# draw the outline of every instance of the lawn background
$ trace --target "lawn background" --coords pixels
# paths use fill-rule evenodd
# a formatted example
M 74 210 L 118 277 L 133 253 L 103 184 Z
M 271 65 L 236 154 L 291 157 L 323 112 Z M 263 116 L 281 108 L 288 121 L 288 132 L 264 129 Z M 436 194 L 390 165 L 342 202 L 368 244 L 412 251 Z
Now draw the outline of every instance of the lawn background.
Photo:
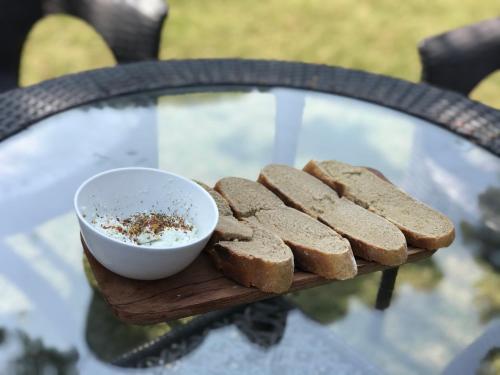
M 413 0 L 402 1 L 386 0 L 337 0 L 333 1 L 305 0 L 232 1 L 226 0 L 169 0 L 170 14 L 162 33 L 160 59 L 215 57 L 236 57 L 295 60 L 341 66 L 385 74 L 417 82 L 420 77 L 420 66 L 417 50 L 418 42 L 426 37 L 497 15 L 500 5 L 492 0 L 437 0 L 433 1 Z M 93 29 L 83 22 L 69 16 L 55 15 L 41 20 L 33 29 L 25 46 L 21 67 L 21 85 L 28 85 L 50 78 L 79 71 L 113 65 L 115 61 L 103 41 Z M 473 92 L 472 97 L 500 109 L 500 73 L 491 76 Z

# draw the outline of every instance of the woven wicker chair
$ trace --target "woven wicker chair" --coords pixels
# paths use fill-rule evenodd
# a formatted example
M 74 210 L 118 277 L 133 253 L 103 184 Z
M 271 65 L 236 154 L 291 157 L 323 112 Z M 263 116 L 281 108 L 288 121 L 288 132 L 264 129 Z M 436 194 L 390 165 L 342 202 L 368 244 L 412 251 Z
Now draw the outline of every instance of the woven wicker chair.
M 500 68 L 500 17 L 457 29 L 423 40 L 418 47 L 422 66 L 422 80 L 431 84 L 467 95 L 488 75 Z
M 165 0 L 15 0 L 0 0 L 0 92 L 16 87 L 18 83 L 21 54 L 25 40 L 34 23 L 47 14 L 62 13 L 71 15 L 82 19 L 90 24 L 103 38 L 110 48 L 114 56 L 119 63 L 155 59 L 158 55 L 159 45 L 162 25 L 167 15 L 168 9 Z

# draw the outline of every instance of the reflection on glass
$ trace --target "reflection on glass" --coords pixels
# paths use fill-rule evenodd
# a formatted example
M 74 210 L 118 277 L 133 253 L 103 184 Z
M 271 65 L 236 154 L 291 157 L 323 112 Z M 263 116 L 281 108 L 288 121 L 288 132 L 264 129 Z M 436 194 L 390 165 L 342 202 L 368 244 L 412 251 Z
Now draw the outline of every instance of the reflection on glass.
M 343 317 L 348 311 L 348 303 L 350 298 L 354 298 L 368 305 L 374 305 L 379 279 L 379 274 L 369 274 L 361 276 L 354 279 L 337 282 L 314 288 L 294 293 L 291 296 L 292 301 L 296 303 L 301 310 L 314 319 L 322 323 L 331 323 Z
M 380 273 L 374 273 L 357 277 L 351 280 L 347 280 L 298 292 L 292 293 L 291 298 L 301 309 L 314 319 L 322 323 L 331 323 L 341 318 L 348 313 L 348 305 L 349 299 L 355 299 L 363 304 L 367 307 L 374 308 L 378 288 L 380 280 Z M 431 291 L 439 282 L 443 276 L 439 269 L 433 261 L 431 257 L 422 261 L 408 264 L 400 268 L 398 275 L 395 291 L 392 298 L 396 300 L 398 292 L 398 286 L 406 284 L 410 284 L 415 289 Z
M 353 99 L 288 89 L 242 90 L 238 91 L 179 95 L 165 92 L 121 98 L 56 115 L 0 144 L 0 211 L 0 285 L 3 293 L 0 302 L 0 325 L 5 328 L 1 354 L 7 353 L 10 334 L 17 328 L 39 339 L 25 339 L 27 349 L 7 358 L 14 360 L 35 353 L 27 363 L 42 363 L 45 357 L 56 368 L 71 373 L 74 363 L 95 373 L 121 373 L 119 369 L 101 363 L 165 333 L 183 322 L 144 327 L 124 325 L 115 318 L 98 293 L 91 289 L 97 287 L 81 258 L 81 248 L 71 206 L 72 194 L 82 180 L 105 169 L 123 166 L 157 166 L 158 159 L 160 167 L 212 184 L 223 176 L 232 175 L 255 179 L 263 166 L 274 159 L 301 167 L 310 159 L 337 159 L 378 168 L 392 181 L 451 217 L 457 226 L 457 239 L 450 248 L 440 251 L 428 260 L 405 266 L 400 269 L 392 306 L 382 313 L 373 309 L 380 276 L 373 274 L 293 294 L 290 298 L 309 316 L 324 324 L 313 323 L 294 311 L 278 320 L 284 329 L 268 349 L 253 344 L 260 339 L 246 326 L 228 326 L 205 335 L 191 353 L 175 363 L 178 368 L 198 374 L 217 362 L 229 373 L 235 368 L 243 373 L 262 361 L 281 367 L 318 358 L 328 364 L 350 357 L 359 369 L 359 352 L 368 363 L 364 368 L 380 367 L 389 373 L 421 374 L 438 373 L 469 348 L 483 334 L 488 334 L 500 313 L 500 302 L 498 298 L 500 165 L 497 158 L 466 141 L 421 120 Z M 491 348 L 493 352 L 474 359 L 476 369 L 482 358 L 484 369 L 497 368 L 498 354 Z M 304 338 L 316 349 L 301 360 L 304 351 L 294 346 Z M 263 317 L 255 324 L 265 332 L 274 327 Z M 283 108 L 296 105 L 295 111 L 278 114 L 277 103 Z M 287 133 L 285 123 L 293 120 L 293 132 Z M 80 359 L 72 358 L 71 347 L 78 351 Z M 58 354 L 43 346 L 60 348 Z
M 481 362 L 479 369 L 478 367 L 477 375 L 493 375 L 500 374 L 500 346 L 490 350 L 486 356 Z
M 280 344 L 286 332 L 288 313 L 294 308 L 283 297 L 277 297 L 247 305 L 212 312 L 196 317 L 187 325 L 178 324 L 168 333 L 148 344 L 122 355 L 112 363 L 118 366 L 123 367 L 141 367 L 166 366 L 180 360 L 198 350 L 202 352 L 212 349 L 203 345 L 206 340 L 210 340 L 209 336 L 227 333 L 227 327 L 236 327 L 238 331 L 238 336 L 250 346 L 265 352 Z M 235 337 L 228 337 L 229 341 Z
M 479 309 L 481 320 L 485 323 L 500 316 L 500 294 L 498 290 L 500 283 L 500 273 L 487 264 L 483 264 L 485 274 L 476 284 L 476 302 Z
M 432 258 L 428 258 L 418 262 L 407 264 L 399 269 L 397 281 L 396 285 L 399 286 L 407 283 L 417 290 L 430 292 L 436 287 L 443 277 L 443 273 Z
M 493 267 L 497 272 L 500 271 L 500 188 L 490 187 L 478 196 L 479 203 L 480 217 L 479 223 L 475 224 L 464 221 L 460 224 L 463 232 L 465 241 L 469 244 L 476 245 L 478 254 L 482 259 Z
M 111 310 L 99 292 L 97 283 L 91 269 L 87 258 L 83 256 L 82 261 L 85 274 L 89 283 L 93 290 L 90 304 L 86 315 L 85 336 L 90 349 L 101 359 L 108 362 L 148 341 L 152 340 L 168 332 L 178 324 L 183 324 L 183 321 L 175 321 L 168 324 L 160 324 L 139 326 L 126 324 L 122 322 L 114 316 Z
M 461 227 L 465 242 L 472 248 L 479 259 L 478 263 L 482 268 L 484 272 L 482 277 L 476 282 L 476 299 L 480 312 L 481 320 L 486 323 L 500 315 L 500 296 L 498 292 L 498 286 L 500 283 L 500 188 L 494 187 L 488 187 L 485 191 L 478 196 L 480 215 L 480 219 L 476 224 L 466 221 L 462 221 Z
M 6 365 L 6 374 L 26 375 L 41 374 L 73 375 L 78 373 L 75 365 L 78 358 L 78 354 L 75 350 L 65 351 L 61 351 L 54 348 L 49 348 L 45 346 L 41 339 L 34 339 L 21 330 L 9 334 L 8 340 L 13 342 L 12 344 L 18 347 L 18 354 L 9 359 Z
M 273 152 L 274 116 L 274 96 L 269 93 L 253 93 L 232 97 L 223 96 L 224 100 L 214 100 L 214 94 L 202 94 L 177 96 L 173 97 L 167 96 L 161 98 L 158 108 L 158 121 L 159 163 L 161 168 L 193 178 L 212 185 L 220 178 L 230 175 L 235 175 L 255 179 L 261 167 L 271 161 Z
M 105 361 L 111 361 L 120 355 L 135 348 L 144 343 L 160 336 L 170 330 L 170 326 L 166 324 L 162 324 L 147 326 L 137 326 L 125 324 L 116 318 L 109 307 L 98 292 L 94 292 L 89 307 L 85 331 L 87 343 L 92 351 L 101 359 Z

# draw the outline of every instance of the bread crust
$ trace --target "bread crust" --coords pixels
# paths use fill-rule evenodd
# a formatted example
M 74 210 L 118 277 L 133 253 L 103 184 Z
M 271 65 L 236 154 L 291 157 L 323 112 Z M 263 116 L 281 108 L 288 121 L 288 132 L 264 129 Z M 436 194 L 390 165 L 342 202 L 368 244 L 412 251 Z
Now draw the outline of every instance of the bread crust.
M 372 206 L 359 197 L 356 196 L 349 192 L 348 186 L 335 179 L 321 166 L 320 162 L 311 160 L 304 166 L 303 170 L 308 173 L 316 177 L 334 189 L 340 196 L 344 196 L 348 199 L 385 218 L 397 226 L 404 234 L 409 245 L 419 248 L 433 250 L 449 246 L 453 241 L 455 237 L 455 230 L 453 225 L 447 217 L 436 211 L 424 204 L 413 199 L 400 190 L 399 191 L 417 204 L 421 205 L 430 211 L 434 212 L 435 220 L 439 220 L 445 223 L 448 229 L 437 235 L 430 235 L 420 232 L 409 223 L 401 223 L 399 219 L 385 214 L 379 209 Z M 385 181 L 379 176 L 368 169 L 364 169 L 382 181 Z M 397 189 L 388 184 L 386 188 L 392 188 Z M 353 167 L 355 170 L 357 167 Z
M 227 200 L 236 216 L 244 217 L 256 224 L 266 228 L 283 240 L 292 250 L 298 267 L 307 271 L 312 272 L 329 279 L 341 279 L 353 277 L 357 274 L 357 268 L 350 244 L 332 229 L 324 224 L 293 208 L 286 207 L 280 199 L 260 183 L 232 177 L 221 179 L 214 188 Z M 310 240 L 314 237 L 314 233 L 309 233 L 309 241 L 299 241 L 295 235 L 295 241 L 290 241 L 290 235 L 297 232 L 293 222 L 300 222 L 314 226 L 321 232 L 331 238 L 329 244 L 330 250 L 321 249 L 317 246 L 311 246 L 316 242 Z M 246 186 L 253 194 L 249 195 L 236 187 Z M 265 221 L 263 217 L 264 213 L 273 216 L 275 220 Z M 280 221 L 279 217 L 288 217 L 286 222 Z M 279 223 L 279 227 L 275 226 Z
M 237 177 L 224 177 L 216 183 L 214 188 L 229 204 L 235 216 L 239 219 L 247 218 L 252 216 L 260 210 L 276 208 L 285 206 L 281 200 L 262 185 L 254 181 Z M 240 194 L 240 191 L 244 191 L 244 194 Z
M 270 232 L 246 221 L 240 221 L 235 218 L 228 203 L 222 195 L 205 184 L 198 182 L 202 187 L 210 193 L 216 202 L 220 214 L 218 223 L 209 244 L 205 249 L 216 268 L 229 278 L 247 287 L 255 287 L 265 292 L 280 294 L 286 292 L 290 287 L 293 281 L 294 265 L 293 253 L 283 241 Z M 269 259 L 243 249 L 240 242 L 250 242 L 254 248 L 269 246 L 270 250 L 277 247 L 286 255 L 281 260 Z
M 219 220 L 217 225 L 214 231 L 213 237 L 214 241 L 228 240 L 232 240 L 247 241 L 251 240 L 253 235 L 253 231 L 251 227 L 244 223 L 239 221 L 232 216 L 219 216 Z
M 287 242 L 286 243 L 291 247 L 294 254 L 295 261 L 298 267 L 302 269 L 313 273 L 328 279 L 344 280 L 352 278 L 357 275 L 357 266 L 349 247 L 344 252 L 338 253 L 327 253 L 303 246 L 301 243 Z
M 345 279 L 354 277 L 357 273 L 357 266 L 349 242 L 329 227 L 305 214 L 290 207 L 284 207 L 271 210 L 260 211 L 251 220 L 268 229 L 279 237 L 292 249 L 297 267 L 303 270 L 314 273 L 328 279 Z
M 349 240 L 354 254 L 364 259 L 386 265 L 396 266 L 405 262 L 407 258 L 407 250 L 406 241 L 400 230 L 387 220 L 356 205 L 338 197 L 337 193 L 321 181 L 303 171 L 296 170 L 291 167 L 282 165 L 269 165 L 261 170 L 257 180 L 283 200 L 285 204 L 301 211 L 324 223 Z M 386 239 L 379 236 L 369 236 L 368 228 L 364 231 L 357 228 L 363 220 L 368 221 L 371 226 L 375 225 L 390 236 L 392 246 L 388 245 Z M 309 206 L 303 202 L 308 200 L 303 195 L 310 194 L 307 198 L 315 196 L 308 187 L 313 189 L 323 200 L 328 195 L 328 200 L 318 208 L 318 195 L 314 201 L 309 200 Z M 288 182 L 295 177 L 300 179 L 301 185 L 294 190 L 294 186 Z M 347 218 L 347 214 L 351 214 L 356 222 L 346 224 L 345 218 L 338 217 L 343 215 Z M 311 179 L 316 180 L 311 183 Z
M 284 293 L 289 290 L 293 280 L 294 265 L 292 256 L 287 260 L 279 262 L 269 262 L 254 256 L 241 254 L 233 251 L 234 242 L 228 241 L 221 241 L 208 251 L 211 256 L 215 266 L 228 277 L 247 287 L 255 287 L 265 292 L 274 293 Z

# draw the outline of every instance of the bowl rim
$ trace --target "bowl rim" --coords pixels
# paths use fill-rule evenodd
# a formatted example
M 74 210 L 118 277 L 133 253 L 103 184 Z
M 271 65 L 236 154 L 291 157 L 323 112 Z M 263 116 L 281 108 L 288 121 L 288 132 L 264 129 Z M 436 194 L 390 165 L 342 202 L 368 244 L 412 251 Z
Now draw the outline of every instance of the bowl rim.
M 178 250 L 191 247 L 206 240 L 206 238 L 212 235 L 215 229 L 219 219 L 219 211 L 216 203 L 213 197 L 201 186 L 194 181 L 181 175 L 157 168 L 139 167 L 122 167 L 111 169 L 93 175 L 82 182 L 74 194 L 73 201 L 74 208 L 80 223 L 83 223 L 87 229 L 89 229 L 100 237 L 128 248 L 144 250 L 153 252 Z M 154 247 L 129 243 L 124 242 L 106 235 L 102 233 L 89 224 L 80 211 L 77 203 L 80 194 L 84 187 L 91 183 L 95 180 L 105 175 L 126 171 L 136 171 L 139 170 L 147 171 L 167 175 L 184 181 L 198 189 L 210 202 L 215 215 L 214 220 L 212 224 L 207 231 L 200 236 L 196 238 L 191 242 L 185 243 L 181 245 L 165 247 Z

